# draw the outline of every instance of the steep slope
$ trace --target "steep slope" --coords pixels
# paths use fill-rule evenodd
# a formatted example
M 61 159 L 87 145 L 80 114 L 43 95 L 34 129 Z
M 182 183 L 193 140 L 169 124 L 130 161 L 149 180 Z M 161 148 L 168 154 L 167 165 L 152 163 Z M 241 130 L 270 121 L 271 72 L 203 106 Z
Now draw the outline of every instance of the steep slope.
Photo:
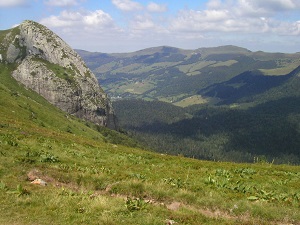
M 12 64 L 0 63 L 0 224 L 10 225 L 63 224 L 69 225 L 78 224 L 98 225 L 103 224 L 117 225 L 124 224 L 149 225 L 158 224 L 180 224 L 185 225 L 214 224 L 224 225 L 233 224 L 300 224 L 299 206 L 300 201 L 299 186 L 299 167 L 284 165 L 279 166 L 265 163 L 246 164 L 210 162 L 158 154 L 127 146 L 132 141 L 118 132 L 83 121 L 60 110 L 35 92 L 26 88 L 11 77 Z M 175 113 L 169 112 L 175 117 Z M 121 144 L 116 142 L 122 140 Z
M 0 52 L 2 61 L 7 63 L 16 65 L 16 68 L 11 75 L 17 80 L 44 97 L 51 103 L 68 113 L 97 124 L 115 129 L 116 125 L 114 113 L 110 102 L 105 93 L 99 85 L 96 78 L 77 53 L 67 45 L 64 41 L 51 31 L 42 25 L 32 21 L 24 21 L 21 25 L 10 30 L 1 32 L 1 48 Z
M 252 162 L 254 157 L 261 157 L 276 163 L 287 163 L 300 164 L 300 107 L 300 66 L 289 73 L 275 76 L 266 76 L 260 71 L 248 71 L 236 76 L 230 80 L 212 85 L 199 91 L 203 97 L 217 99 L 217 103 L 214 107 L 207 104 L 201 104 L 181 109 L 174 106 L 170 111 L 170 106 L 157 107 L 154 101 L 120 100 L 114 102 L 114 107 L 119 116 L 120 124 L 142 142 L 158 152 L 162 150 L 171 154 L 182 154 L 186 156 L 203 159 L 242 162 Z M 173 120 L 169 112 L 176 115 L 190 115 L 186 118 L 182 117 L 178 120 Z M 142 115 L 146 113 L 152 115 L 151 120 L 147 120 Z M 131 109 L 140 109 L 137 114 Z

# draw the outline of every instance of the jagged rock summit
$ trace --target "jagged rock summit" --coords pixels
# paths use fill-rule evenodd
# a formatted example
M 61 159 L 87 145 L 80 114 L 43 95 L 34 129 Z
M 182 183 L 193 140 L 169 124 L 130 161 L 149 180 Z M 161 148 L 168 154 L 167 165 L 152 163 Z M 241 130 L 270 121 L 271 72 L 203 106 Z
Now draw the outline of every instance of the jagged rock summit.
M 111 103 L 105 93 L 99 85 L 97 80 L 94 75 L 86 65 L 78 54 L 59 37 L 46 27 L 36 22 L 27 20 L 18 26 L 10 30 L 3 39 L 0 48 L 0 58 L 2 62 L 17 64 L 17 69 L 13 71 L 12 76 L 27 87 L 35 91 L 46 99 L 51 103 L 67 113 L 103 126 L 116 129 L 115 117 Z

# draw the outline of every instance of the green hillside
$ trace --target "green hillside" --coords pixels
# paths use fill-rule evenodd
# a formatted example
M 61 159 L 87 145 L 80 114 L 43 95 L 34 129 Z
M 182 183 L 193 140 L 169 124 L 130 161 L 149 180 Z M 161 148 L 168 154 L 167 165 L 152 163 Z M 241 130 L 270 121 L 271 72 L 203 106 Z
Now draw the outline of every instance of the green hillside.
M 158 100 L 172 103 L 176 105 L 201 104 L 206 101 L 213 105 L 220 100 L 218 96 L 204 90 L 218 84 L 229 82 L 236 77 L 255 71 L 260 74 L 266 80 L 281 79 L 300 65 L 300 57 L 299 53 L 291 54 L 258 52 L 252 52 L 246 49 L 234 46 L 224 46 L 212 48 L 201 48 L 193 50 L 186 50 L 164 46 L 141 50 L 136 52 L 115 54 L 93 53 L 77 50 L 87 64 L 93 71 L 106 92 L 114 99 L 135 98 L 139 98 L 147 100 Z M 229 87 L 232 88 L 242 86 L 244 83 L 240 80 Z M 187 101 L 190 97 L 194 98 L 198 96 L 198 101 Z M 261 88 L 261 92 L 267 89 Z
M 142 143 L 155 151 L 159 152 L 210 160 L 242 162 L 252 162 L 254 157 L 262 157 L 271 162 L 282 163 L 300 164 L 300 119 L 299 115 L 300 93 L 300 57 L 299 53 L 292 54 L 257 52 L 252 52 L 246 49 L 233 46 L 224 46 L 212 48 L 201 48 L 194 50 L 186 50 L 163 46 L 164 47 L 151 48 L 131 53 L 113 54 L 93 53 L 78 51 L 98 77 L 100 83 L 112 98 L 121 126 Z
M 284 165 L 278 166 L 256 157 L 253 164 L 222 163 L 203 161 L 154 153 L 137 148 L 137 143 L 124 135 L 80 120 L 59 110 L 32 91 L 26 89 L 9 76 L 15 66 L 0 63 L 0 224 L 141 224 L 214 224 L 300 224 L 299 167 Z M 36 177 L 46 182 L 46 186 L 31 183 Z M 182 119 L 180 116 L 174 120 Z
M 225 82 L 214 84 L 200 91 L 199 94 L 219 100 L 214 106 L 207 102 L 183 108 L 174 106 L 168 103 L 160 104 L 154 101 L 124 100 L 118 100 L 114 104 L 121 126 L 150 148 L 160 152 L 166 152 L 170 154 L 181 154 L 185 156 L 201 159 L 241 162 L 252 162 L 254 157 L 262 157 L 269 161 L 277 163 L 285 163 L 300 164 L 300 119 L 299 115 L 300 91 L 299 67 L 285 76 L 265 76 L 259 71 L 245 72 Z M 143 115 L 148 115 L 146 120 Z

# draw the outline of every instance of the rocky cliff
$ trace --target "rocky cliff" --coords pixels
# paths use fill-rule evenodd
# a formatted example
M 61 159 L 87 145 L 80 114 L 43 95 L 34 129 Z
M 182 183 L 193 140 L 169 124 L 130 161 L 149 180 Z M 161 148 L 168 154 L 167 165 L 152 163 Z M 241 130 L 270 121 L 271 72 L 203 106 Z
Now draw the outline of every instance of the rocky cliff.
M 115 118 L 112 106 L 105 92 L 101 89 L 95 76 L 85 64 L 79 55 L 58 36 L 44 26 L 32 21 L 24 21 L 21 25 L 5 32 L 0 33 L 1 44 L 0 47 L 1 62 L 10 63 L 15 63 L 17 66 L 11 75 L 17 80 L 22 83 L 27 87 L 35 91 L 41 95 L 51 103 L 67 113 L 92 122 L 102 126 L 106 126 L 110 128 L 116 129 L 116 125 Z

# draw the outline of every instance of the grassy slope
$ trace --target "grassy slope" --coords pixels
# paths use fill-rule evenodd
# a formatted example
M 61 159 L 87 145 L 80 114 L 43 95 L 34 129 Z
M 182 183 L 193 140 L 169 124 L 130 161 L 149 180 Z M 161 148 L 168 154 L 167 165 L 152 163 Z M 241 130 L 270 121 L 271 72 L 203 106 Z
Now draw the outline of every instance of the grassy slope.
M 166 220 L 173 220 L 180 224 L 261 224 L 300 223 L 299 204 L 299 168 L 285 165 L 277 166 L 265 163 L 249 164 L 217 163 L 156 154 L 129 147 L 113 144 L 110 140 L 123 139 L 127 142 L 125 137 L 104 129 L 99 133 L 93 127 L 61 112 L 31 91 L 25 89 L 8 75 L 12 69 L 0 63 L 0 224 L 165 224 Z M 30 183 L 27 178 L 28 173 L 37 170 L 36 175 L 48 182 L 47 186 L 37 186 Z

